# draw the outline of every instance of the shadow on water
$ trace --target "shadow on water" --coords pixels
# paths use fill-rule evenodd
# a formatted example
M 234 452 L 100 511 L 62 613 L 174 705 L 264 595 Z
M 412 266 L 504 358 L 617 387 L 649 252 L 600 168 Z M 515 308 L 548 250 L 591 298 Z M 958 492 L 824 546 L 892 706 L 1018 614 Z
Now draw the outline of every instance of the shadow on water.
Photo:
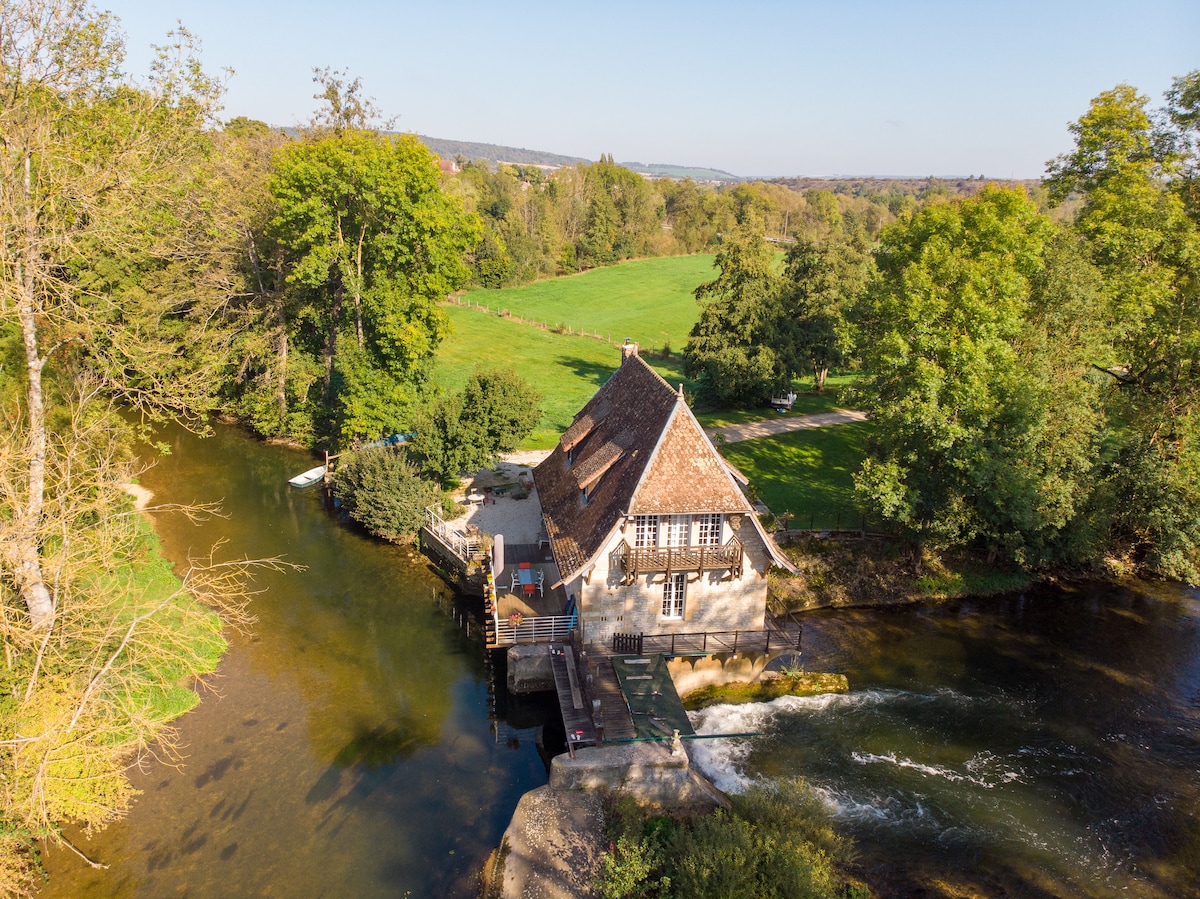
M 418 552 L 368 539 L 327 512 L 319 490 L 295 491 L 285 480 L 312 465 L 308 455 L 262 444 L 220 425 L 205 441 L 175 429 L 165 435 L 172 448 L 142 480 L 158 504 L 221 500 L 225 516 L 194 526 L 174 516 L 153 516 L 166 553 L 181 566 L 223 539 L 226 556 L 280 557 L 304 568 L 260 575 L 252 610 L 258 618 L 251 636 L 229 633 L 230 649 L 197 708 L 177 723 L 185 757 L 178 769 L 153 762 L 131 774 L 140 795 L 126 819 L 95 836 L 70 835 L 88 855 L 110 866 L 104 872 L 86 868 L 72 853 L 51 848 L 45 854 L 51 878 L 40 896 L 201 897 L 239 895 L 474 896 L 473 874 L 500 838 L 520 795 L 546 781 L 546 766 L 536 743 L 536 712 L 511 725 L 490 688 L 481 644 L 467 638 L 439 608 L 449 590 Z

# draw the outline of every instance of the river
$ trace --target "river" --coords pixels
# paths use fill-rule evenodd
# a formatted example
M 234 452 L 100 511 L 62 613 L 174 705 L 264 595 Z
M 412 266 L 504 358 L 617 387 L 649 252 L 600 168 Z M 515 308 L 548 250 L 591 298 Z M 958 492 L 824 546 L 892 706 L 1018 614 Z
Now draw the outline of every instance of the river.
M 754 778 L 799 773 L 826 796 L 859 847 L 859 865 L 888 896 L 1155 897 L 1200 897 L 1200 603 L 1193 592 L 1171 586 L 1137 590 L 1095 585 L 1076 589 L 1039 588 L 1021 595 L 923 608 L 823 611 L 806 617 L 804 646 L 811 664 L 848 675 L 851 694 L 712 708 L 696 717 L 699 733 L 764 732 L 755 740 L 697 741 L 698 764 L 727 789 L 739 789 Z
M 450 591 L 417 553 L 368 539 L 330 515 L 317 491 L 294 491 L 285 479 L 311 466 L 310 458 L 220 425 L 209 439 L 169 429 L 170 451 L 141 479 L 160 503 L 221 500 L 226 515 L 196 526 L 173 514 L 154 516 L 166 553 L 179 563 L 223 540 L 226 557 L 282 557 L 307 568 L 261 575 L 252 636 L 230 634 L 230 649 L 197 708 L 177 722 L 184 758 L 179 768 L 153 762 L 132 776 L 141 793 L 127 817 L 90 839 L 71 833 L 82 849 L 109 869 L 90 870 L 67 850 L 50 849 L 43 897 L 472 896 L 478 867 L 499 839 L 521 794 L 546 781 L 545 764 L 533 740 L 537 724 L 557 713 L 550 701 L 516 702 L 490 693 L 481 649 L 440 608 Z M 1200 601 L 1188 590 L 1163 585 L 1151 592 L 1098 586 L 920 608 L 823 611 L 805 617 L 805 664 L 848 675 L 850 695 L 714 708 L 696 716 L 700 732 L 764 732 L 752 740 L 703 740 L 690 745 L 701 767 L 730 790 L 757 778 L 801 773 L 822 791 L 859 845 L 858 865 L 886 895 L 1158 898 L 1200 896 Z
M 108 870 L 87 869 L 68 850 L 50 849 L 45 859 L 51 878 L 41 897 L 414 896 L 474 896 L 475 874 L 489 850 L 497 845 L 520 795 L 547 780 L 531 726 L 492 730 L 482 644 L 467 640 L 438 602 L 451 593 L 418 553 L 367 538 L 326 511 L 319 490 L 296 491 L 285 480 L 313 464 L 305 454 L 260 443 L 233 428 L 221 426 L 204 441 L 176 428 L 164 433 L 172 450 L 140 479 L 158 503 L 221 502 L 225 515 L 195 527 L 180 515 L 155 514 L 154 522 L 168 556 L 179 564 L 222 541 L 219 557 L 278 557 L 306 568 L 259 576 L 252 635 L 229 634 L 231 650 L 202 690 L 201 705 L 177 722 L 184 758 L 179 768 L 153 763 L 132 775 L 141 793 L 127 817 L 79 845 Z M 508 712 L 517 725 L 537 725 L 546 704 L 526 703 Z

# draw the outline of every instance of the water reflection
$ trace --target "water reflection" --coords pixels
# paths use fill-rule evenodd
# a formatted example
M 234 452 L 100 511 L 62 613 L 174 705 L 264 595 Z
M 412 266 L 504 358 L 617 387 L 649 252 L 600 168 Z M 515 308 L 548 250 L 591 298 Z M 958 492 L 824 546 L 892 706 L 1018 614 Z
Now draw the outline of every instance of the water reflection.
M 168 554 L 179 563 L 223 540 L 228 556 L 280 557 L 305 568 L 261 575 L 252 636 L 231 634 L 231 648 L 199 707 L 179 722 L 186 758 L 179 769 L 156 763 L 133 777 L 142 792 L 128 818 L 92 839 L 73 835 L 85 852 L 112 867 L 105 871 L 88 870 L 70 853 L 52 849 L 46 858 L 52 878 L 42 897 L 290 895 L 474 896 L 473 873 L 499 838 L 521 793 L 545 782 L 545 767 L 527 731 L 509 740 L 488 728 L 490 698 L 480 645 L 466 640 L 437 606 L 445 586 L 417 554 L 365 539 L 326 513 L 318 491 L 297 492 L 285 480 L 310 464 L 303 454 L 258 444 L 231 428 L 220 428 L 204 442 L 178 430 L 167 434 L 173 451 L 142 479 L 158 502 L 222 501 L 226 515 L 196 527 L 176 517 L 157 516 L 156 525 Z

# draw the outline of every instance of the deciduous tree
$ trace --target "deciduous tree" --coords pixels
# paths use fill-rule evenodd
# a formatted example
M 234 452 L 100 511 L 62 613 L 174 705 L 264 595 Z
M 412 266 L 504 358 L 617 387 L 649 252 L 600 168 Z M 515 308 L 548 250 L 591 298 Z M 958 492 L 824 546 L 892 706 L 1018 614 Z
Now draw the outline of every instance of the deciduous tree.
M 1046 252 L 1055 239 L 1053 225 L 1020 193 L 986 187 L 975 199 L 929 206 L 910 222 L 886 229 L 877 258 L 880 274 L 867 295 L 862 343 L 867 375 L 862 394 L 876 424 L 866 463 L 857 479 L 859 490 L 883 516 L 930 546 L 962 545 L 979 539 L 994 555 L 1025 564 L 1038 564 L 1062 551 L 1064 533 L 1091 489 L 1085 475 L 1094 462 L 1095 408 L 1086 383 L 1087 357 L 1079 347 L 1059 359 L 1060 379 L 1051 380 L 1036 349 L 1051 339 L 1066 343 L 1066 334 L 1054 334 L 1052 298 L 1072 295 L 1075 288 L 1047 275 Z M 1091 315 L 1085 295 L 1074 307 L 1080 315 Z
M 465 256 L 480 240 L 478 220 L 464 212 L 460 201 L 442 192 L 432 155 L 412 134 L 391 138 L 342 119 L 350 104 L 342 103 L 330 114 L 339 127 L 316 128 L 279 151 L 270 187 L 278 210 L 272 225 L 274 236 L 288 252 L 287 280 L 303 299 L 305 310 L 299 317 L 303 343 L 320 354 L 324 367 L 324 407 L 332 422 L 333 439 L 346 440 L 356 435 L 376 436 L 377 414 L 365 419 L 354 410 L 378 399 L 354 393 L 359 386 L 376 392 L 380 378 L 392 382 L 388 397 L 407 394 L 410 399 L 449 324 L 437 303 L 467 278 Z M 346 368 L 334 385 L 339 343 L 347 338 L 357 346 L 353 370 Z M 408 410 L 405 402 L 390 408 L 392 427 L 403 426 Z M 363 365 L 376 373 L 364 378 Z

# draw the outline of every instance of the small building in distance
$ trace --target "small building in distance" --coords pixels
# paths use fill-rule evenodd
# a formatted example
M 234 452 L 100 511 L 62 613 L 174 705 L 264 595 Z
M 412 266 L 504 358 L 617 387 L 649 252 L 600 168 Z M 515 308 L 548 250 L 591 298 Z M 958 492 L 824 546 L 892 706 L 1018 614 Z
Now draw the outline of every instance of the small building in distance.
M 654 635 L 708 632 L 761 631 L 766 628 L 767 573 L 772 564 L 795 570 L 763 529 L 735 477 L 697 421 L 680 391 L 674 389 L 639 356 L 636 343 L 622 346 L 622 364 L 578 414 L 551 454 L 533 471 L 549 542 L 565 592 L 576 600 L 583 644 L 607 644 L 615 633 Z

